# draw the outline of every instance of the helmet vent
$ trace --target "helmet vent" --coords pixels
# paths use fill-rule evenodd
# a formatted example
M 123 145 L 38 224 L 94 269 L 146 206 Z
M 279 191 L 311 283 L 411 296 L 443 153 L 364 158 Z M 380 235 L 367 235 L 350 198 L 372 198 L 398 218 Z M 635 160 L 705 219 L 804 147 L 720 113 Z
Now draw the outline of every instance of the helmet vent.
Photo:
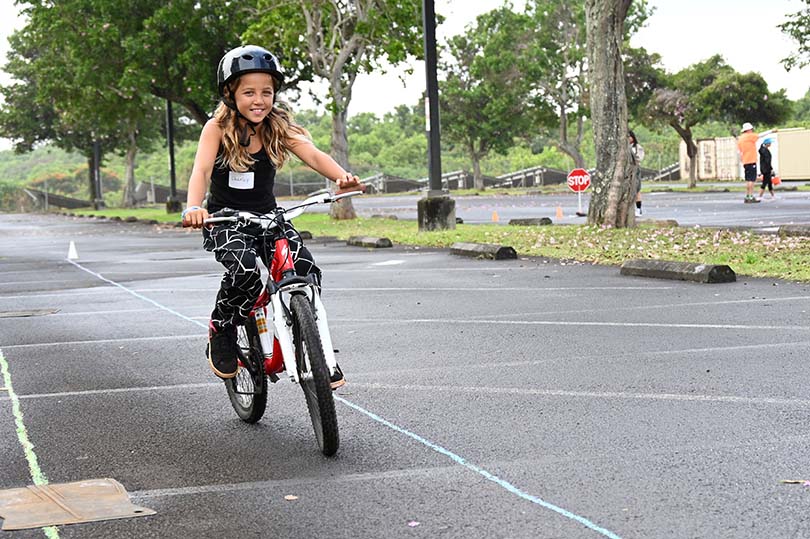
M 243 59 L 248 60 L 253 60 L 254 57 L 252 55 L 248 54 L 244 54 L 242 57 Z

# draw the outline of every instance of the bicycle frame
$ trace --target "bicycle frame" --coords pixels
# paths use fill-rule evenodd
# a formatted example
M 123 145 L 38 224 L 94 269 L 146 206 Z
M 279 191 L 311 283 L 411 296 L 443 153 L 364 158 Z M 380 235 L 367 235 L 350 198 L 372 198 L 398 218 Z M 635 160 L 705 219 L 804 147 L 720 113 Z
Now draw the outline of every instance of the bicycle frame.
M 333 375 L 336 364 L 326 313 L 315 284 L 307 278 L 298 276 L 295 271 L 287 239 L 277 232 L 273 257 L 269 270 L 268 281 L 250 314 L 256 320 L 263 354 L 265 359 L 264 366 L 266 375 L 277 375 L 281 370 L 282 363 L 292 381 L 299 383 L 298 372 L 295 365 L 295 356 L 293 343 L 292 324 L 288 298 L 290 294 L 306 294 L 312 303 L 329 373 Z M 272 320 L 274 332 L 272 345 L 265 318 L 266 314 L 265 307 L 269 304 L 272 308 Z M 280 353 L 281 361 L 277 358 Z
M 337 366 L 325 309 L 321 301 L 316 284 L 309 278 L 296 275 L 288 240 L 284 235 L 281 223 L 298 216 L 310 205 L 331 202 L 361 193 L 357 191 L 333 195 L 326 194 L 309 198 L 300 205 L 287 210 L 281 209 L 272 216 L 256 216 L 241 212 L 238 216 L 214 217 L 207 219 L 205 223 L 234 222 L 240 219 L 262 225 L 266 232 L 273 228 L 274 249 L 266 284 L 249 315 L 256 321 L 261 349 L 264 360 L 264 371 L 274 382 L 278 373 L 285 369 L 292 382 L 300 383 L 293 344 L 292 319 L 288 298 L 293 294 L 306 294 L 312 305 L 329 375 L 333 375 Z M 268 329 L 266 308 L 269 304 L 272 310 L 273 339 Z

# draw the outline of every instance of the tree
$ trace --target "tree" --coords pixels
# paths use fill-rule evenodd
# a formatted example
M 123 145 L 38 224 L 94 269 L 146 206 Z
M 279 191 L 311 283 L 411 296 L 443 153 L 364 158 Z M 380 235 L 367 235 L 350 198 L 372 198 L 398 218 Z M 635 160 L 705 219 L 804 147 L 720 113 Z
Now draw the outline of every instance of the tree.
M 532 54 L 534 61 L 525 75 L 533 82 L 533 91 L 556 110 L 556 117 L 546 123 L 546 127 L 558 130 L 554 145 L 571 158 L 576 168 L 586 168 L 586 163 L 582 151 L 582 144 L 585 131 L 585 121 L 589 114 L 589 72 L 586 44 L 586 26 L 585 5 L 581 2 L 560 2 L 556 0 L 534 0 L 526 5 L 536 39 L 532 45 Z M 648 55 L 644 49 L 633 49 L 626 46 L 627 41 L 643 24 L 651 13 L 646 0 L 632 3 L 626 16 L 627 22 L 623 27 L 625 72 L 634 74 L 628 78 L 628 93 L 633 99 L 634 111 L 637 102 L 645 100 L 650 94 L 649 86 L 654 85 L 656 80 L 655 65 L 660 59 L 655 55 Z
M 136 23 L 138 13 L 121 14 L 111 3 L 94 0 L 74 0 L 49 6 L 34 3 L 25 10 L 30 20 L 22 39 L 30 41 L 28 50 L 37 50 L 29 62 L 18 66 L 22 77 L 36 80 L 37 93 L 32 101 L 42 107 L 53 106 L 57 124 L 75 136 L 59 136 L 56 143 L 68 148 L 77 136 L 81 139 L 81 151 L 93 160 L 93 143 L 100 142 L 104 153 L 124 148 L 128 158 L 127 176 L 128 183 L 123 204 L 131 206 L 133 202 L 135 157 L 139 143 L 147 147 L 160 133 L 154 126 L 154 103 L 148 94 L 138 92 L 133 88 L 122 88 L 119 83 L 125 60 L 120 38 Z M 94 171 L 101 163 L 93 163 L 88 174 L 94 199 L 99 197 L 94 188 Z
M 169 100 L 184 107 L 198 124 L 203 125 L 217 104 L 216 68 L 220 59 L 229 50 L 241 44 L 241 36 L 251 19 L 251 11 L 242 3 L 224 0 L 115 0 L 121 16 L 134 18 L 137 26 L 122 37 L 126 55 L 126 63 L 121 80 L 121 86 L 142 89 L 163 100 Z M 94 0 L 102 4 L 110 4 L 110 0 Z
M 58 40 L 61 35 L 51 36 L 54 13 L 44 9 L 36 10 L 32 9 L 28 12 L 29 24 L 10 37 L 11 50 L 5 70 L 15 81 L 0 90 L 5 100 L 0 110 L 0 131 L 4 137 L 14 140 L 15 151 L 21 153 L 32 150 L 36 145 L 50 141 L 66 151 L 78 150 L 88 161 L 88 191 L 94 199 L 98 197 L 95 188 L 93 142 L 98 141 L 104 149 L 119 145 L 122 139 L 119 126 L 110 124 L 99 124 L 97 115 L 83 115 L 76 105 L 80 99 L 77 94 L 84 90 L 75 84 L 75 64 L 70 63 L 67 49 Z
M 810 90 L 808 90 L 803 97 L 795 102 L 793 112 L 794 112 L 793 119 L 796 122 L 800 122 L 804 124 L 810 123 Z
M 795 67 L 803 67 L 810 64 L 810 0 L 803 0 L 806 5 L 804 9 L 790 15 L 788 21 L 778 26 L 782 31 L 798 43 L 798 50 L 781 61 L 788 71 Z
M 645 113 L 646 106 L 656 89 L 666 85 L 666 74 L 661 64 L 661 56 L 656 53 L 649 53 L 643 48 L 635 48 L 626 46 L 623 51 L 623 56 L 625 76 L 625 90 L 627 101 L 629 118 L 637 122 L 641 122 L 646 118 Z
M 791 105 L 783 90 L 773 93 L 769 92 L 765 80 L 757 73 L 740 74 L 727 64 L 719 54 L 688 67 L 671 76 L 666 86 L 655 90 L 647 106 L 647 113 L 651 119 L 665 123 L 675 129 L 685 144 L 690 163 L 689 187 L 696 187 L 697 148 L 692 130 L 695 125 L 711 121 L 723 122 L 729 125 L 740 124 L 745 121 L 761 124 L 774 124 L 786 118 L 790 112 Z
M 246 31 L 245 38 L 279 50 L 280 59 L 288 72 L 304 76 L 308 73 L 327 81 L 329 85 L 328 108 L 332 115 L 331 153 L 337 162 L 346 170 L 350 170 L 348 139 L 346 129 L 348 108 L 352 95 L 352 88 L 358 74 L 379 70 L 385 61 L 394 66 L 412 56 L 421 56 L 421 3 L 417 0 L 350 0 L 343 2 L 325 2 L 321 0 L 259 0 L 256 11 L 259 19 Z M 332 205 L 331 214 L 333 218 L 350 219 L 356 216 L 349 198 Z
M 448 44 L 451 59 L 442 61 L 441 69 L 446 75 L 440 85 L 441 129 L 446 139 L 462 146 L 472 162 L 475 189 L 484 189 L 480 161 L 492 151 L 504 154 L 514 145 L 514 138 L 531 132 L 540 111 L 548 111 L 540 102 L 532 102 L 526 72 L 531 61 L 527 53 L 532 37 L 528 17 L 513 12 L 508 6 L 478 16 L 475 25 L 468 28 L 465 34 L 451 38 Z
M 596 152 L 596 169 L 592 181 L 594 186 L 588 213 L 588 224 L 612 227 L 624 227 L 634 224 L 634 213 L 631 209 L 635 196 L 634 167 L 630 165 L 629 146 L 627 142 L 627 105 L 622 54 L 624 25 L 632 0 L 585 0 L 588 61 L 590 68 L 590 102 Z
M 10 66 L 18 80 L 34 85 L 35 95 L 25 88 L 15 87 L 3 91 L 18 106 L 20 99 L 29 99 L 29 105 L 41 108 L 49 122 L 39 126 L 20 118 L 11 120 L 16 113 L 9 106 L 0 113 L 0 123 L 5 128 L 26 130 L 9 133 L 13 138 L 34 141 L 53 140 L 63 148 L 79 147 L 85 155 L 92 155 L 92 141 L 101 140 L 103 152 L 117 151 L 126 154 L 128 162 L 126 202 L 130 202 L 134 179 L 134 161 L 138 149 L 150 148 L 160 135 L 165 98 L 180 103 L 200 123 L 204 123 L 215 102 L 215 67 L 223 52 L 238 42 L 238 35 L 245 29 L 245 11 L 227 0 L 178 0 L 168 3 L 157 0 L 66 0 L 58 3 L 28 2 L 24 9 L 29 21 L 19 38 L 12 57 L 26 59 Z

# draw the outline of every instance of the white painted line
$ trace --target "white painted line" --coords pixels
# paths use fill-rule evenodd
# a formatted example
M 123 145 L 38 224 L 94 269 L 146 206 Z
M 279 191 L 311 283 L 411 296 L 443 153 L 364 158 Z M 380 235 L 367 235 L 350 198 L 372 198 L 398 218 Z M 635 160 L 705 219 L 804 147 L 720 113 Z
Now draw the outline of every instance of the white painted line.
M 651 290 L 668 290 L 668 287 L 655 288 L 653 287 L 500 287 L 496 286 L 478 287 L 420 287 L 351 287 L 347 288 L 333 287 L 327 288 L 331 292 L 335 291 L 346 292 L 357 292 L 370 291 L 374 292 L 383 291 L 393 292 L 402 291 L 422 291 L 426 292 L 439 291 L 456 291 L 476 293 L 487 292 L 493 292 L 497 293 L 507 291 L 511 291 L 556 292 L 562 291 L 585 292 L 592 290 L 648 291 Z
M 5 345 L 4 349 L 18 349 L 42 347 L 57 346 L 86 345 L 132 342 L 159 341 L 164 340 L 187 339 L 207 339 L 207 334 L 193 334 L 191 335 L 157 336 L 147 337 L 140 337 L 92 340 L 67 341 L 57 342 L 35 343 L 12 345 Z
M 38 291 L 23 295 L 10 296 L 0 295 L 0 300 L 21 299 L 28 299 L 41 297 L 54 298 L 71 298 L 80 297 L 86 295 L 95 295 L 98 293 L 110 293 L 113 288 L 104 286 L 106 287 L 98 287 L 81 290 L 72 293 L 67 291 L 58 292 L 54 291 Z
M 792 342 L 714 347 L 639 352 L 622 354 L 599 354 L 578 356 L 578 361 L 585 362 L 592 360 L 597 360 L 603 363 L 617 363 L 627 359 L 636 360 L 649 357 L 672 355 L 688 355 L 692 354 L 702 356 L 708 353 L 730 352 L 735 351 L 773 349 L 793 347 L 810 347 L 810 341 Z M 353 372 L 351 378 L 388 376 L 392 374 L 423 372 L 436 372 L 444 370 L 458 370 L 497 369 L 513 367 L 523 367 L 549 364 L 562 361 L 569 362 L 571 357 L 565 356 L 561 357 L 552 357 L 534 360 L 508 361 L 503 362 L 491 361 L 480 363 L 467 362 L 455 364 L 446 363 L 421 367 L 401 368 L 378 371 Z
M 518 317 L 527 316 L 571 314 L 625 311 L 634 311 L 650 309 L 657 310 L 673 308 L 689 307 L 716 306 L 743 304 L 751 304 L 779 302 L 810 301 L 810 296 L 791 296 L 793 297 L 773 298 L 756 298 L 741 300 L 734 300 L 680 303 L 664 304 L 636 304 L 632 306 L 568 310 L 542 311 L 514 313 L 499 315 L 494 315 L 497 317 Z
M 403 264 L 406 261 L 402 260 L 388 260 L 386 261 L 379 262 L 375 263 L 372 263 L 371 266 L 391 266 Z
M 76 285 L 81 285 L 82 281 L 74 279 L 72 280 L 56 280 L 48 279 L 42 278 L 44 279 L 29 281 L 22 281 L 4 282 L 0 283 L 0 286 L 15 286 L 33 284 L 42 285 L 46 284 L 63 283 L 72 283 Z
M 618 535 L 598 525 L 587 518 L 572 512 L 524 491 L 511 483 L 484 469 L 449 450 L 415 433 L 393 423 L 374 413 L 369 411 L 358 405 L 339 396 L 334 396 L 336 400 L 365 415 L 375 421 L 422 444 L 432 450 L 448 458 L 452 461 L 492 482 L 500 487 L 524 500 L 550 510 L 564 517 L 579 523 L 588 528 L 610 539 L 621 539 Z
M 647 291 L 654 290 L 668 290 L 670 287 L 635 287 L 631 286 L 621 287 L 497 287 L 490 286 L 486 287 L 328 287 L 329 292 L 412 292 L 455 291 L 472 293 L 516 291 L 524 292 L 528 291 L 539 292 L 557 292 L 561 291 L 584 292 L 591 290 Z M 72 293 L 66 293 L 46 292 L 15 296 L 0 296 L 0 300 L 7 299 L 27 299 L 33 297 L 45 296 L 58 298 L 63 297 L 72 297 L 104 291 L 109 292 L 109 287 L 89 289 Z M 211 288 L 199 287 L 191 288 L 178 286 L 170 288 L 140 288 L 126 289 L 139 293 L 156 293 L 169 292 L 174 293 L 179 291 L 190 292 L 205 292 L 214 294 Z
M 480 386 L 424 385 L 368 383 L 352 383 L 351 387 L 377 390 L 432 391 L 444 393 L 464 393 L 510 395 L 552 397 L 569 397 L 599 399 L 612 399 L 691 402 L 708 402 L 755 405 L 770 405 L 799 407 L 803 408 L 810 407 L 810 399 L 794 399 L 763 397 L 744 397 L 729 395 L 673 394 L 663 393 L 599 392 L 536 389 L 508 387 L 504 388 Z
M 69 262 L 78 268 L 126 292 L 155 306 L 176 316 L 189 321 L 199 326 L 207 328 L 207 325 L 192 319 L 174 310 L 140 294 L 135 291 L 124 286 L 114 281 L 107 279 L 100 274 L 84 267 L 75 261 L 69 260 Z
M 74 316 L 88 316 L 118 314 L 125 314 L 149 312 L 155 312 L 154 308 L 149 309 L 120 309 L 110 310 L 88 311 L 66 312 L 58 312 L 46 315 L 49 317 Z
M 357 473 L 323 477 L 323 476 L 236 483 L 224 484 L 214 484 L 185 487 L 146 490 L 129 492 L 130 497 L 135 499 L 220 493 L 226 493 L 250 490 L 267 490 L 278 493 L 280 489 L 312 484 L 354 482 L 359 481 L 372 481 L 377 482 L 385 479 L 412 478 L 416 475 L 430 477 L 434 477 L 439 473 L 456 476 L 465 472 L 456 466 L 442 466 L 440 467 L 426 467 L 371 473 Z
M 410 324 L 415 323 L 464 325 L 469 324 L 511 325 L 518 326 L 567 326 L 576 327 L 588 326 L 595 327 L 637 327 L 670 328 L 713 329 L 748 330 L 780 330 L 803 331 L 810 330 L 809 326 L 782 326 L 760 325 L 714 324 L 655 323 L 649 322 L 598 322 L 576 321 L 530 321 L 508 320 L 462 319 L 362 319 L 342 318 L 341 322 L 388 324 Z
M 181 384 L 174 385 L 152 386 L 121 388 L 60 392 L 19 395 L 19 400 L 36 399 L 59 398 L 82 396 L 86 396 L 128 393 L 148 392 L 182 390 L 205 388 L 222 388 L 222 382 L 209 382 L 205 383 Z M 0 397 L 0 401 L 9 400 L 9 397 Z

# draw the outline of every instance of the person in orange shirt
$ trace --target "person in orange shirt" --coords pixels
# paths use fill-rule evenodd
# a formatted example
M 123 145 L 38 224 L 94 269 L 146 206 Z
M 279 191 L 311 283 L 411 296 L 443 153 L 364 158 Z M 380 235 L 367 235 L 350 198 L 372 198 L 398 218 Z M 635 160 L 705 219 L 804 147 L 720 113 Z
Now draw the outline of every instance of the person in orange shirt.
M 756 203 L 760 200 L 753 196 L 754 187 L 754 183 L 757 177 L 757 149 L 756 145 L 758 138 L 751 123 L 745 122 L 742 126 L 742 133 L 738 139 L 737 144 L 744 170 L 744 178 L 746 182 L 746 195 L 744 201 L 746 203 Z

